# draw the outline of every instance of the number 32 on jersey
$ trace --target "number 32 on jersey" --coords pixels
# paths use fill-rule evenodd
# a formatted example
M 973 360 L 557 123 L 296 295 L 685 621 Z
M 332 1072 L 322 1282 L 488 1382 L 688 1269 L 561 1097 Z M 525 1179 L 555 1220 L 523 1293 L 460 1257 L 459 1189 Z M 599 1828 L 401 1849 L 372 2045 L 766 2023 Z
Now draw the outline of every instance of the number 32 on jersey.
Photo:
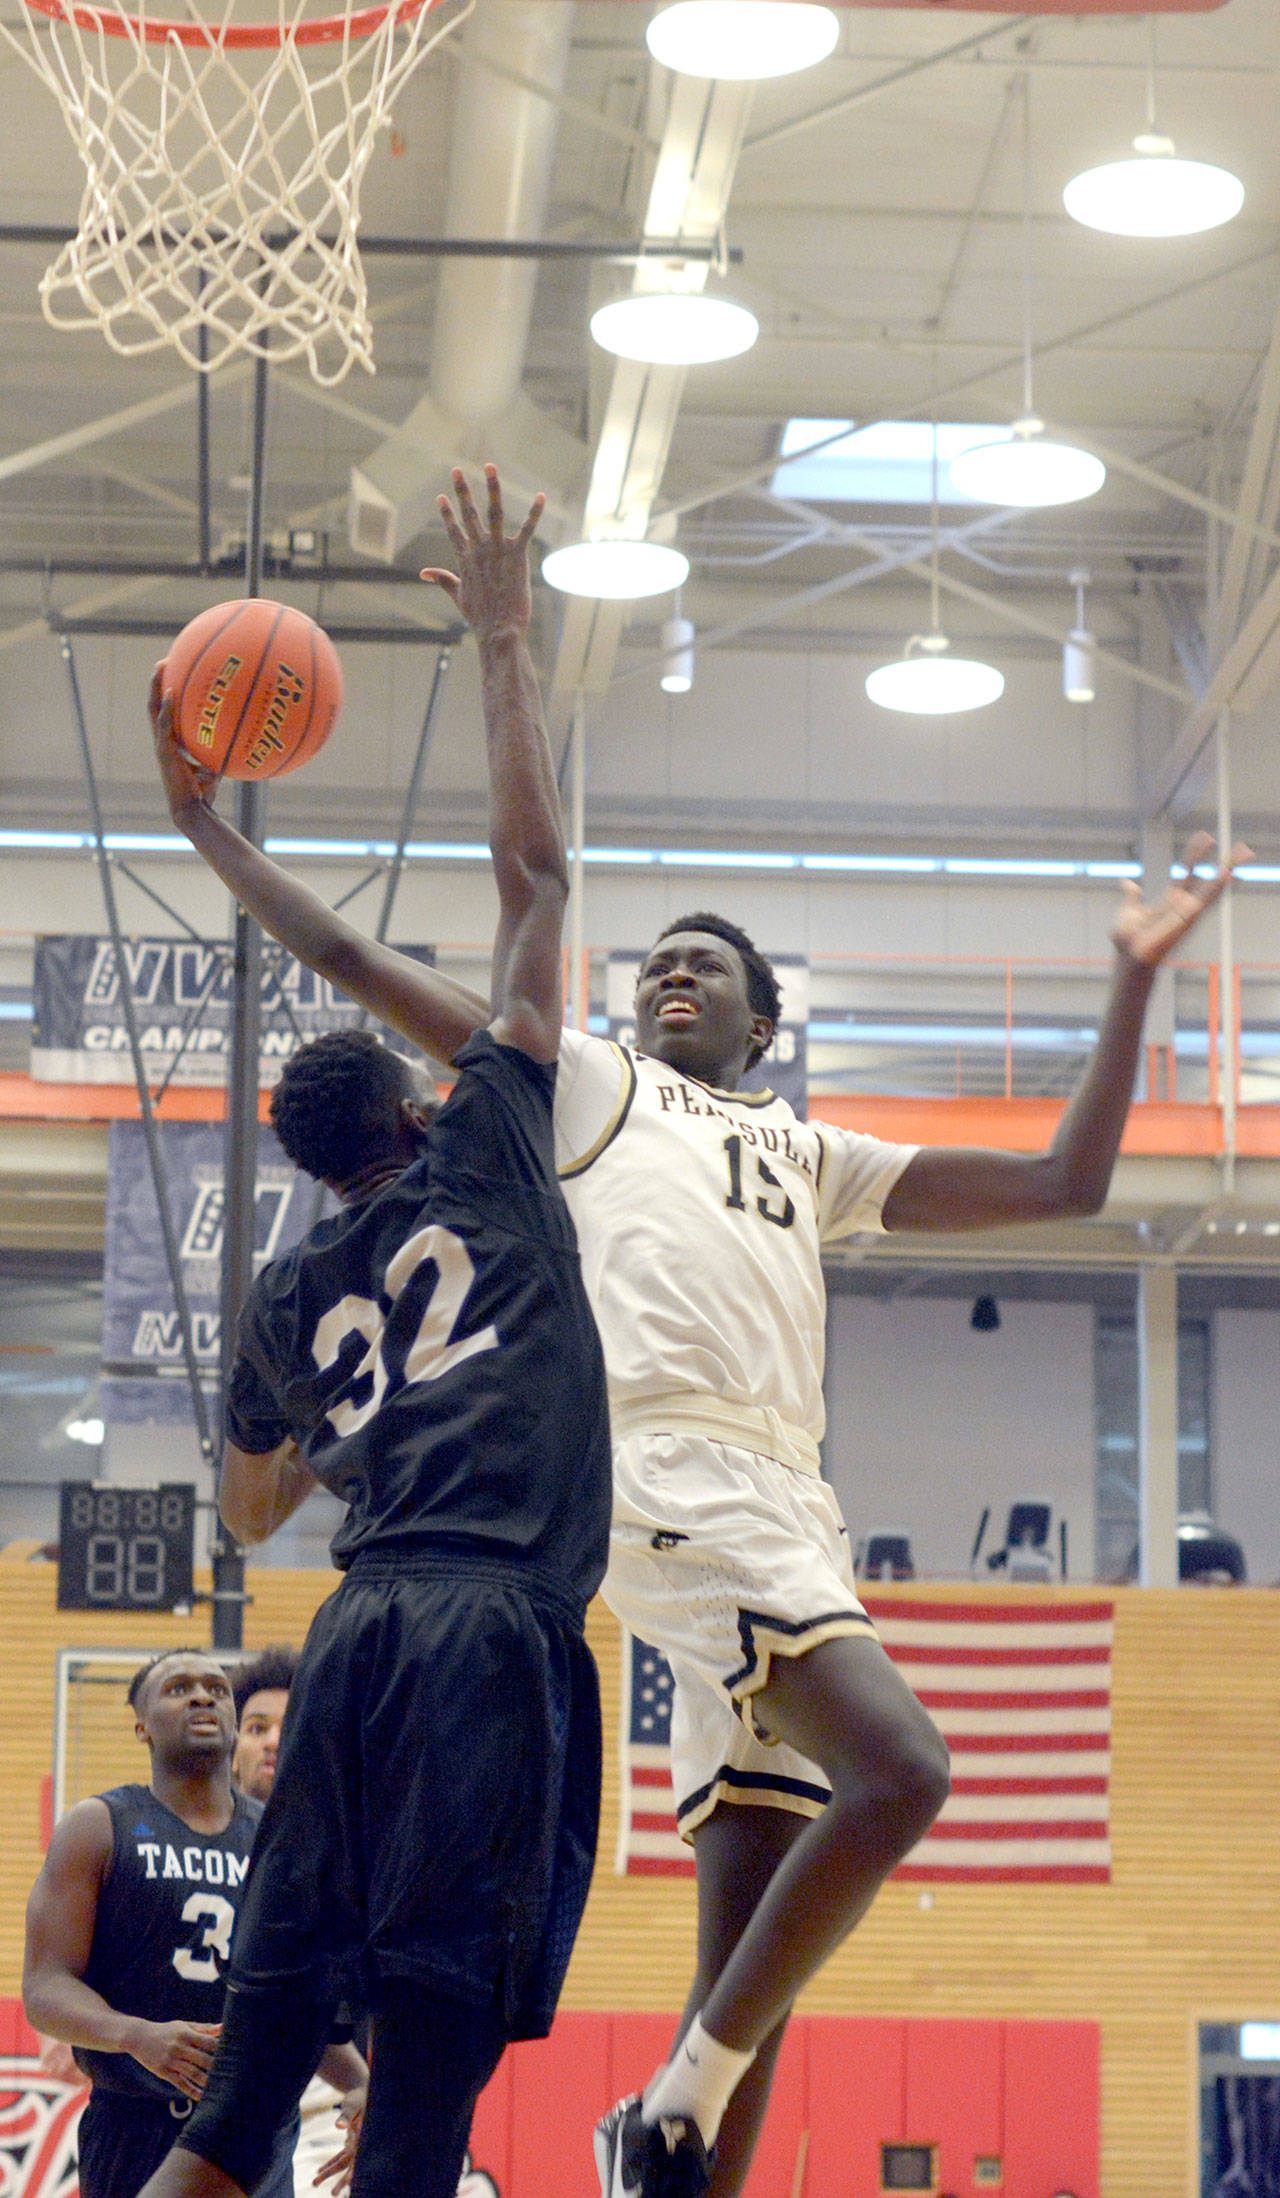
M 359 1406 L 346 1396 L 330 1407 L 327 1416 L 339 1437 L 350 1436 L 379 1410 L 391 1374 L 382 1350 L 388 1314 L 415 1274 L 433 1263 L 437 1277 L 404 1360 L 403 1384 L 434 1380 L 468 1357 L 497 1347 L 500 1339 L 492 1323 L 474 1335 L 451 1341 L 475 1277 L 474 1266 L 463 1242 L 449 1229 L 432 1223 L 407 1240 L 386 1267 L 385 1294 L 391 1305 L 349 1294 L 319 1319 L 312 1350 L 320 1372 L 335 1364 L 348 1338 L 358 1333 L 369 1346 L 351 1378 L 352 1384 L 371 1374 L 370 1396 Z

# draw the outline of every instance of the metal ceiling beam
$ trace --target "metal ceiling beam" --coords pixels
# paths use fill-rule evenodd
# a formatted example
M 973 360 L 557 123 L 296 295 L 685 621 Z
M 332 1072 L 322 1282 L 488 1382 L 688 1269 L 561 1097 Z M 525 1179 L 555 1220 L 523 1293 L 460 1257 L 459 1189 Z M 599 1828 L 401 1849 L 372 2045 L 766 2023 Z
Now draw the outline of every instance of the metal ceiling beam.
M 1011 35 L 1043 20 L 1033 15 L 1022 15 L 990 26 L 929 55 L 914 59 L 833 102 L 770 128 L 746 140 L 743 149 L 746 154 L 772 145 L 841 116 L 926 71 L 970 56 L 997 37 Z
M 70 608 L 69 615 L 80 613 L 87 616 L 105 610 L 112 604 L 129 600 L 148 591 L 154 583 L 149 578 L 135 579 L 79 599 Z M 50 631 L 48 619 L 42 614 L 30 618 L 0 633 L 0 655 L 48 638 Z
M 1152 815 L 1159 815 L 1173 806 L 1180 792 L 1190 792 L 1188 783 L 1196 773 L 1196 786 L 1222 712 L 1229 707 L 1248 715 L 1280 682 L 1280 571 L 1274 575 L 1220 664 L 1152 783 Z
M 1186 593 L 1165 577 L 1155 576 L 1150 579 L 1151 594 L 1163 613 L 1178 660 L 1188 684 L 1197 700 L 1203 696 L 1209 684 L 1212 670 L 1207 641 Z
M 1093 451 L 1106 465 L 1175 500 L 1233 527 L 1237 521 L 1233 509 L 1084 434 L 1076 425 L 1065 426 L 1048 421 L 1048 430 Z M 1085 338 L 1189 294 L 1223 277 L 1244 273 L 1277 256 L 1277 247 L 1269 246 L 1227 267 L 1157 294 L 1034 348 L 1035 361 Z M 821 442 L 784 459 L 774 454 L 756 466 L 664 506 L 661 516 L 669 522 L 692 511 L 704 509 L 739 490 L 768 481 L 775 472 L 825 447 Z M 939 409 L 993 378 L 994 374 L 1021 366 L 1021 354 L 1010 353 L 998 366 L 940 388 L 936 400 Z M 1256 538 L 1280 549 L 1280 534 L 1258 527 Z M 928 408 L 923 402 L 905 406 L 899 416 L 906 418 L 920 417 Z M 868 413 L 854 423 L 866 426 L 875 415 Z M 839 440 L 845 428 L 827 439 Z
M 1280 473 L 1277 468 L 1280 427 L 1280 300 L 1264 359 L 1236 510 L 1236 519 L 1224 562 L 1213 622 L 1214 655 L 1221 658 L 1237 630 L 1242 609 L 1248 607 L 1257 561 L 1254 527 L 1273 527 L 1280 490 Z
M 411 625 L 364 625 L 326 620 L 325 631 L 336 645 L 372 643 L 379 645 L 405 644 L 444 647 L 456 644 L 465 634 L 466 627 L 418 627 Z M 109 636 L 166 639 L 174 634 L 174 615 L 164 619 L 103 615 L 74 616 L 50 614 L 49 629 L 61 635 Z
M 716 245 L 689 245 L 674 237 L 648 237 L 637 240 L 523 239 L 470 236 L 442 237 L 361 235 L 358 245 L 361 258 L 569 261 L 578 260 L 627 263 L 671 256 L 675 250 L 688 260 L 715 260 L 721 256 Z M 0 244 L 35 244 L 56 248 L 75 241 L 80 232 L 72 225 L 0 224 Z M 501 69 L 494 72 L 520 83 L 524 81 L 517 72 Z M 320 237 L 317 242 L 336 250 L 337 238 Z M 726 255 L 731 261 L 740 262 L 744 254 L 737 247 Z M 283 245 L 287 237 L 266 240 Z
M 631 150 L 639 151 L 647 155 L 656 154 L 659 141 L 643 131 L 618 122 L 591 105 L 520 70 L 490 50 L 476 57 L 483 70 L 554 106 L 562 113 Z
M 85 423 L 64 433 L 0 458 L 0 482 L 34 470 L 57 459 L 68 456 L 113 436 L 147 424 L 171 411 L 194 405 L 195 394 L 194 379 L 188 376 L 182 383 L 132 405 Z M 241 379 L 249 369 L 247 363 L 228 370 L 228 374 Z
M 752 85 L 677 75 L 672 80 L 666 121 L 642 230 L 646 237 L 673 235 L 712 246 L 721 234 L 753 94 Z M 651 532 L 650 521 L 664 472 L 687 374 L 684 368 L 644 366 L 619 358 L 611 371 L 583 512 L 583 535 L 612 532 L 636 538 Z M 578 693 L 603 691 L 608 684 L 629 607 L 570 599 L 548 697 L 551 717 L 558 731 L 566 728 Z M 637 268 L 633 287 L 645 288 L 646 269 Z
M 850 590 L 882 576 L 887 571 L 910 574 L 927 585 L 933 576 L 930 562 L 911 554 L 886 560 L 879 544 L 851 529 L 839 529 L 839 541 L 864 553 L 874 563 L 836 576 L 783 599 L 769 602 L 768 616 L 771 626 L 787 619 L 812 604 Z M 999 620 L 1061 647 L 1067 637 L 1066 629 L 1022 611 L 1007 600 L 939 570 L 938 589 L 984 610 Z M 1107 648 L 1099 645 L 1096 658 L 1134 683 L 1151 689 L 1185 705 L 1188 690 Z M 698 635 L 698 646 L 712 646 L 748 634 L 759 621 L 753 615 Z M 624 679 L 635 676 L 650 663 L 647 657 L 645 667 L 629 667 Z M 1003 515 L 988 524 L 1007 523 L 1007 515 Z
M 160 582 L 166 580 L 202 580 L 222 574 L 242 576 L 244 551 L 242 541 L 204 571 L 195 559 L 68 558 L 42 557 L 29 553 L 0 553 L 0 573 L 41 575 L 51 582 L 61 578 L 94 576 Z M 409 588 L 421 594 L 425 591 L 417 573 L 403 568 L 332 562 L 322 558 L 313 563 L 293 560 L 265 546 L 261 565 L 264 576 L 305 586 L 344 584 Z

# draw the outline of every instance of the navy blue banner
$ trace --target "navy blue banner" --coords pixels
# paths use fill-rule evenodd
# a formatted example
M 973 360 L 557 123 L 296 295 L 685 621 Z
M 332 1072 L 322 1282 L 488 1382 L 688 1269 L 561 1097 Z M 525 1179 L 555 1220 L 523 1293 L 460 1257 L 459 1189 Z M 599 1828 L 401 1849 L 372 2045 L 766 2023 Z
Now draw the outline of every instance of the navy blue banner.
M 225 1084 L 230 1042 L 232 974 L 230 946 L 225 942 L 170 939 L 131 939 L 125 943 L 126 967 L 135 1000 L 148 1083 L 217 1086 Z M 64 1083 L 131 1084 L 134 1078 L 115 950 L 110 939 L 91 935 L 45 935 L 36 939 L 30 1072 L 33 1078 Z M 260 1086 L 266 1089 L 278 1079 L 283 1063 L 300 1044 L 328 1030 L 354 1027 L 360 1016 L 358 1005 L 268 939 L 263 950 Z M 397 950 L 430 966 L 436 957 L 432 946 L 404 945 Z M 409 1050 L 402 1038 L 383 1032 L 400 1049 Z
M 141 1123 L 115 1120 L 110 1124 L 104 1275 L 103 1360 L 103 1414 L 110 1424 L 190 1422 L 193 1417 L 177 1310 L 165 1256 L 157 1203 Z M 172 1217 L 192 1321 L 196 1354 L 212 1394 L 219 1364 L 221 1267 L 225 1208 L 223 1173 L 224 1125 L 167 1122 L 159 1126 Z M 254 1271 L 296 1242 L 317 1219 L 317 1185 L 293 1167 L 270 1129 L 260 1127 L 255 1192 Z M 323 1212 L 334 1211 L 333 1201 L 324 1193 Z

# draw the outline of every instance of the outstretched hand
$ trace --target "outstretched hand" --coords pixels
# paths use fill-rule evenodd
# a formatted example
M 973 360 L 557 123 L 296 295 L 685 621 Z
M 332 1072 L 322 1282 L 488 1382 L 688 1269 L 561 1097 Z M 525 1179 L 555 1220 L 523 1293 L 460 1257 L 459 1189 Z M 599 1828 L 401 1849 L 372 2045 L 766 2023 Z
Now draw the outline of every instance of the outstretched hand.
M 158 764 L 172 819 L 182 830 L 194 809 L 210 807 L 219 782 L 217 774 L 195 761 L 178 739 L 173 721 L 172 704 L 164 689 L 165 664 L 161 661 L 153 672 L 148 701 Z
M 506 536 L 501 490 L 496 469 L 491 463 L 484 468 L 488 494 L 487 525 L 482 522 L 463 469 L 454 467 L 452 474 L 457 511 L 446 495 L 438 497 L 438 506 L 457 559 L 457 573 L 444 568 L 425 568 L 419 577 L 442 588 L 481 640 L 506 627 L 525 631 L 532 613 L 527 550 L 545 505 L 545 495 L 537 495 L 522 526 L 514 536 Z
M 1127 880 L 1122 888 L 1124 897 L 1110 934 L 1117 949 L 1138 965 L 1154 969 L 1179 945 L 1207 909 L 1220 897 L 1238 864 L 1252 859 L 1252 850 L 1242 842 L 1235 844 L 1227 861 L 1212 876 L 1202 879 L 1194 874 L 1215 846 L 1209 834 L 1196 834 L 1187 847 L 1182 876 L 1173 878 L 1159 902 L 1146 903 L 1137 884 Z

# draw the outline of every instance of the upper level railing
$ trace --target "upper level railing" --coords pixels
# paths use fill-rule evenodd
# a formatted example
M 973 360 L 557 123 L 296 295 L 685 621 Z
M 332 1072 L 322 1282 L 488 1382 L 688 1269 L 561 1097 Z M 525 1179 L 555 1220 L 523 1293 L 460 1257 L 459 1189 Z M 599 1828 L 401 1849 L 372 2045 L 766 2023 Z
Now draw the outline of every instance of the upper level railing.
M 817 955 L 810 960 L 808 1075 L 811 1092 L 917 1096 L 928 1099 L 1066 1097 L 1096 1040 L 1111 978 L 1111 961 L 996 957 Z M 1176 962 L 1153 1000 L 1135 1097 L 1222 1106 L 1231 1087 L 1237 1105 L 1280 1102 L 1280 962 L 1237 964 L 1226 987 L 1217 961 Z M 603 956 L 590 956 L 593 1027 L 603 1027 Z
M 934 1101 L 1062 1099 L 1071 1091 L 1096 1039 L 1111 979 L 1111 960 L 1020 957 L 818 954 L 809 963 L 808 1082 L 815 1107 L 839 1094 Z M 1216 960 L 1183 960 L 1172 966 L 1153 997 L 1135 1096 L 1141 1101 L 1235 1110 L 1280 1103 L 1280 961 L 1237 963 L 1225 982 Z M 0 1070 L 20 1077 L 27 1068 L 31 1030 L 30 941 L 9 933 L 0 981 Z M 456 941 L 437 946 L 438 965 L 478 990 L 484 989 L 488 948 Z M 592 948 L 583 959 L 591 1028 L 604 1028 L 607 954 Z

